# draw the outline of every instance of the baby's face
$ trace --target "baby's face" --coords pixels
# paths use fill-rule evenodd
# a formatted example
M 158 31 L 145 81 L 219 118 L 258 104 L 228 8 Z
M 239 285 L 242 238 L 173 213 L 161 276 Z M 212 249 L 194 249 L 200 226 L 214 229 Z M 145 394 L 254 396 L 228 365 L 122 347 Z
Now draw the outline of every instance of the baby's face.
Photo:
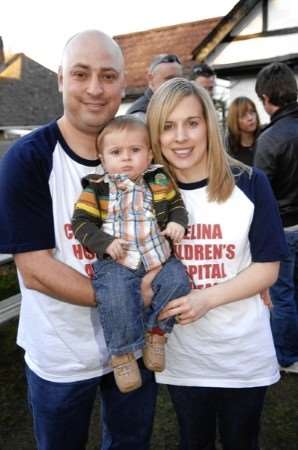
M 102 150 L 100 154 L 101 161 L 105 171 L 111 174 L 126 174 L 130 179 L 134 180 L 145 171 L 151 162 L 152 158 L 152 152 L 149 146 L 149 141 L 147 131 L 141 128 L 137 128 L 132 130 L 118 130 L 107 134 L 103 139 L 102 146 Z

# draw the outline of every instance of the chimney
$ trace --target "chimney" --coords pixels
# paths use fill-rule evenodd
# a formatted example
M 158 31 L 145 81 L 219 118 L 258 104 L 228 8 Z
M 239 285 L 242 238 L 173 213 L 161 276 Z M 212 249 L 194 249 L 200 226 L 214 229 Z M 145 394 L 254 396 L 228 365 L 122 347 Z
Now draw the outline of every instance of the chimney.
M 4 64 L 4 54 L 3 41 L 1 35 L 0 37 L 0 65 Z

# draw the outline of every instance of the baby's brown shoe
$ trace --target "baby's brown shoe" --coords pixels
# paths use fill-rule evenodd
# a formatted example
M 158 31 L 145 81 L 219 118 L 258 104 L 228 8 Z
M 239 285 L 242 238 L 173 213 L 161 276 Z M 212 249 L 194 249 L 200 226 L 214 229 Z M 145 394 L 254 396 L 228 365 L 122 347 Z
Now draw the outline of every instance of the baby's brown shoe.
M 143 351 L 143 360 L 145 365 L 149 370 L 157 372 L 162 372 L 165 368 L 165 350 L 166 336 L 164 335 L 150 333 L 146 333 L 145 340 L 145 345 Z

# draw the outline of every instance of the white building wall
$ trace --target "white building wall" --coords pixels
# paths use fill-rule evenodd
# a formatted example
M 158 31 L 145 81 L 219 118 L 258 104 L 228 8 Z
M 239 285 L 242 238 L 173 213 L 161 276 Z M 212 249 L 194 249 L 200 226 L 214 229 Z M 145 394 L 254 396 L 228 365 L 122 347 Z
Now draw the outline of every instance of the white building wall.
M 272 0 L 269 2 L 268 19 L 268 30 L 272 30 L 281 29 L 287 27 L 294 27 L 298 26 L 298 9 L 296 0 Z
M 242 63 L 298 53 L 298 33 L 297 33 L 276 36 L 262 37 L 220 44 L 217 48 L 206 61 L 209 65 L 224 65 L 229 64 Z M 298 27 L 298 2 L 295 0 L 269 0 L 268 5 L 268 31 L 278 30 L 286 28 Z M 241 95 L 245 95 L 251 98 L 256 103 L 262 122 L 264 123 L 268 122 L 268 117 L 256 96 L 254 91 L 255 79 L 242 77 L 231 82 L 230 93 L 230 101 L 236 97 Z M 259 3 L 248 15 L 233 31 L 232 36 L 243 36 L 262 32 L 262 7 Z
M 221 44 L 217 50 L 208 58 L 207 63 L 211 65 L 231 64 L 232 63 L 258 60 L 263 59 L 286 55 L 294 53 L 298 53 L 298 33 L 281 36 L 264 37 L 240 41 L 237 41 L 225 44 Z
M 275 36 L 257 38 L 220 44 L 214 52 L 209 57 L 206 62 L 211 65 L 231 64 L 231 63 L 262 59 L 285 55 L 298 52 L 298 33 Z M 298 5 L 296 0 L 270 0 L 268 4 L 268 31 L 292 27 L 298 27 Z M 232 36 L 242 36 L 262 32 L 262 9 L 259 3 L 251 12 L 233 31 Z

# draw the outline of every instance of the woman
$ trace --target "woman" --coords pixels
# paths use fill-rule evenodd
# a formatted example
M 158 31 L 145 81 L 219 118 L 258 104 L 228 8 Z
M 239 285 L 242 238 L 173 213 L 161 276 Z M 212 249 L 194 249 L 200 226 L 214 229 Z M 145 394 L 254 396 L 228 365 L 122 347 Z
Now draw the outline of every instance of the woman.
M 259 421 L 267 386 L 278 381 L 279 373 L 269 322 L 269 312 L 258 293 L 274 283 L 277 277 L 280 260 L 287 252 L 282 229 L 275 201 L 266 177 L 259 171 L 248 167 L 230 158 L 224 150 L 212 101 L 205 90 L 184 79 L 176 78 L 165 83 L 156 91 L 150 103 L 147 115 L 156 162 L 163 164 L 177 182 L 189 214 L 189 228 L 184 240 L 175 247 L 176 253 L 186 266 L 193 285 L 192 293 L 170 302 L 160 315 L 160 320 L 175 316 L 180 325 L 175 326 L 168 340 L 166 370 L 156 376 L 158 381 L 169 385 L 169 391 L 178 417 L 181 439 L 181 450 L 215 450 L 216 422 L 218 421 L 223 450 L 258 450 Z
M 260 122 L 256 107 L 253 101 L 246 97 L 236 97 L 228 109 L 227 120 L 227 124 L 228 132 L 225 141 L 226 148 L 230 155 L 248 165 L 252 167 L 254 156 L 256 143 L 256 139 L 260 130 Z

